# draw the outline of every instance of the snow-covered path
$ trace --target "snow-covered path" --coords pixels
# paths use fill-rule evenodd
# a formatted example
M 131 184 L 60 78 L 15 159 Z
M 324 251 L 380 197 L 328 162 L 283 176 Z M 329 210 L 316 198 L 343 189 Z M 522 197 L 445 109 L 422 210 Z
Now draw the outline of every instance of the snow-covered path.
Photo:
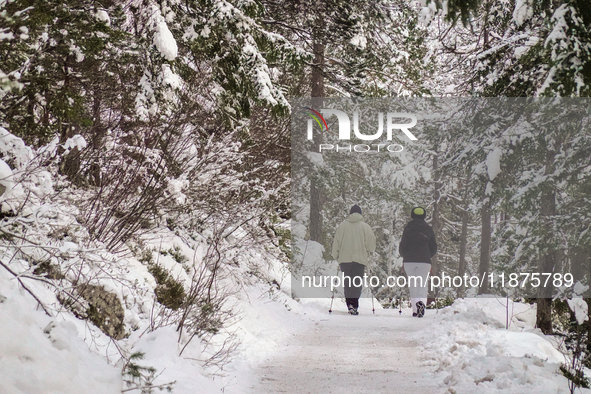
M 407 308 L 400 317 L 397 310 L 376 310 L 375 316 L 366 311 L 355 317 L 339 311 L 311 323 L 310 327 L 295 334 L 289 342 L 277 349 L 275 354 L 253 371 L 256 382 L 251 388 L 251 393 L 402 393 L 440 393 L 445 391 L 444 385 L 433 374 L 434 367 L 423 365 L 424 352 L 420 343 L 420 337 L 429 338 L 433 335 L 433 311 L 427 311 L 427 315 L 424 319 L 413 318 Z

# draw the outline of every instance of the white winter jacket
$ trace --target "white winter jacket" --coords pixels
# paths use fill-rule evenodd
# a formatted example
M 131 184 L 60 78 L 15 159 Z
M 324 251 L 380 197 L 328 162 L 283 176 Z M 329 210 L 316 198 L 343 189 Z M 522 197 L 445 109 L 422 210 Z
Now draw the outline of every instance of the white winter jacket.
M 364 222 L 361 214 L 357 213 L 353 213 L 344 221 L 339 225 L 335 234 L 332 247 L 332 255 L 339 263 L 356 262 L 368 266 L 368 256 L 369 252 L 374 252 L 376 247 L 376 238 L 370 226 Z

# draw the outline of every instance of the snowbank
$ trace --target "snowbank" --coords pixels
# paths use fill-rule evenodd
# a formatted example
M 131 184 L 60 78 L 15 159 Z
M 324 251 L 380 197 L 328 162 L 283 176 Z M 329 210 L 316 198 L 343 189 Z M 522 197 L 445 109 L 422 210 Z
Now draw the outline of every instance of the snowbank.
M 441 374 L 448 393 L 568 393 L 567 381 L 558 368 L 565 358 L 540 331 L 534 328 L 536 311 L 535 306 L 509 301 L 509 330 L 505 329 L 507 320 L 506 299 L 457 299 L 452 306 L 442 309 L 436 315 L 438 331 L 426 341 L 425 346 L 429 359 L 424 364 L 437 367 L 437 372 Z
M 49 317 L 37 308 L 36 302 L 23 289 L 18 287 L 16 281 L 4 269 L 0 269 L 0 334 L 0 394 L 42 394 L 46 393 L 75 394 L 85 393 L 94 394 L 120 393 L 122 385 L 121 370 L 108 364 L 104 358 L 91 352 L 88 345 L 79 337 L 79 330 L 75 323 L 60 316 L 55 318 Z

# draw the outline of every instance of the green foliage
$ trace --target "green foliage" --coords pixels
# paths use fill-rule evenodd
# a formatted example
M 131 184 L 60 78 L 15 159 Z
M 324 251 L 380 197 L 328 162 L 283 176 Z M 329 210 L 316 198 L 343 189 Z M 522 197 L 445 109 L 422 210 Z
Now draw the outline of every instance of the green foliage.
M 571 393 L 575 392 L 576 388 L 589 388 L 591 381 L 585 375 L 585 368 L 591 367 L 591 342 L 589 321 L 578 324 L 573 311 L 571 311 L 566 300 L 555 300 L 552 305 L 555 327 L 564 339 L 563 346 L 568 360 L 560 366 L 560 370 L 565 377 L 569 380 L 569 388 Z M 589 303 L 588 299 L 584 300 Z
M 90 321 L 108 336 L 116 340 L 124 338 L 129 335 L 125 331 L 124 319 L 125 315 L 125 311 L 120 301 L 116 295 L 107 291 L 101 286 L 85 284 L 76 286 L 76 293 L 64 292 L 57 294 L 57 298 L 61 305 L 74 314 L 77 318 Z
M 166 390 L 166 392 L 172 392 L 176 381 L 155 385 L 154 380 L 159 376 L 155 374 L 157 371 L 154 367 L 141 365 L 137 362 L 143 359 L 145 353 L 140 352 L 136 352 L 131 354 L 122 372 L 123 380 L 127 387 L 124 391 L 140 390 L 141 394 L 149 394 L 154 393 L 155 389 L 159 391 Z
M 86 318 L 92 322 L 96 327 L 102 327 L 105 323 L 105 316 L 102 314 L 100 312 L 95 305 L 92 304 L 91 303 L 86 311 Z
M 473 18 L 474 14 L 478 12 L 479 8 L 482 3 L 482 0 L 428 0 L 427 3 L 434 2 L 438 10 L 442 10 L 443 8 L 447 8 L 447 12 L 446 19 L 455 24 L 459 21 L 465 26 L 470 26 Z
M 148 265 L 153 264 L 153 255 L 152 250 L 148 249 L 142 249 L 141 252 L 141 256 L 137 259 L 141 262 Z
M 180 308 L 186 300 L 186 295 L 184 287 L 182 283 L 174 279 L 166 270 L 156 263 L 148 263 L 148 270 L 157 282 L 157 286 L 155 292 L 158 302 L 167 307 L 173 310 Z
M 59 266 L 51 263 L 50 261 L 46 260 L 47 261 L 42 261 L 35 265 L 35 269 L 33 270 L 33 274 L 43 276 L 49 279 L 55 279 L 57 280 L 66 278 L 61 272 Z
M 216 316 L 217 312 L 216 307 L 213 303 L 207 302 L 200 305 L 200 318 L 206 324 L 202 324 L 201 330 L 210 334 L 217 334 L 223 326 L 222 322 Z
M 177 263 L 182 264 L 186 263 L 189 259 L 183 254 L 182 253 L 180 247 L 176 246 L 174 246 L 174 247 L 168 250 L 162 251 L 160 252 L 161 254 L 166 256 L 166 255 L 170 254 L 171 256 Z
M 562 299 L 557 299 L 552 301 L 552 307 L 553 325 L 556 332 L 563 333 L 567 332 L 577 327 L 573 325 L 573 314 L 566 300 Z
M 278 241 L 278 247 L 288 260 L 290 260 L 292 256 L 292 252 L 291 247 L 292 237 L 291 230 L 282 228 L 278 226 L 272 226 L 271 229 Z
M 491 40 L 479 49 L 478 65 L 472 72 L 471 84 L 477 87 L 481 94 L 488 97 L 503 96 L 519 97 L 534 96 L 589 97 L 591 77 L 591 8 L 588 2 L 577 0 L 544 1 L 522 2 L 520 10 L 515 8 L 518 3 L 499 3 L 470 0 L 458 2 L 449 1 L 448 17 L 456 20 L 460 13 L 463 21 L 468 14 L 478 21 L 473 28 L 481 31 Z M 504 37 L 504 43 L 497 41 L 499 37 Z
M 455 298 L 450 296 L 445 296 L 447 297 L 437 298 L 436 297 L 435 302 L 428 305 L 427 306 L 428 309 L 441 309 L 454 304 Z
M 284 66 L 289 69 L 300 66 L 307 57 L 281 36 L 270 33 L 260 23 L 265 8 L 257 2 L 230 1 L 224 3 L 199 0 L 190 0 L 172 7 L 177 16 L 177 25 L 173 31 L 178 31 L 178 36 L 184 36 L 182 44 L 191 60 L 196 63 L 204 61 L 212 62 L 212 81 L 219 89 L 218 97 L 222 120 L 232 124 L 242 118 L 251 116 L 253 104 L 271 107 L 274 114 L 281 116 L 289 113 L 289 106 L 280 89 L 272 83 L 268 76 L 271 72 L 269 64 Z M 195 34 L 184 34 L 187 30 Z
M 264 23 L 275 32 L 286 38 L 306 52 L 308 56 L 308 66 L 314 55 L 313 48 L 315 44 L 322 44 L 325 58 L 330 59 L 322 67 L 322 73 L 332 89 L 325 89 L 324 97 L 352 96 L 377 97 L 404 95 L 420 95 L 428 92 L 423 83 L 424 76 L 431 66 L 421 63 L 426 54 L 425 40 L 427 31 L 418 24 L 418 14 L 406 1 L 380 1 L 368 0 L 350 2 L 339 0 L 316 1 L 304 0 L 296 2 L 288 1 L 269 1 L 263 0 L 266 10 Z M 311 87 L 308 79 L 302 78 L 301 74 L 291 70 L 294 79 L 289 81 L 288 87 L 295 90 L 294 97 L 310 96 Z M 312 72 L 313 67 L 308 67 L 307 76 Z M 308 86 L 301 86 L 302 82 L 306 82 Z
M 0 40 L 0 53 L 8 53 L 12 55 L 0 57 L 0 69 L 6 73 L 11 81 L 19 84 L 20 89 L 13 89 L 0 99 L 0 121 L 8 125 L 12 133 L 21 137 L 27 142 L 35 146 L 46 143 L 58 134 L 62 141 L 93 124 L 93 115 L 89 110 L 94 96 L 92 92 L 102 84 L 114 83 L 120 76 L 116 76 L 108 70 L 115 69 L 117 64 L 130 60 L 130 55 L 114 50 L 115 46 L 125 50 L 127 35 L 120 30 L 114 29 L 94 16 L 97 2 L 84 0 L 71 1 L 67 3 L 41 0 L 18 0 L 3 3 L 0 7 L 5 29 L 12 34 L 12 39 Z M 112 27 L 120 25 L 124 17 L 121 7 L 110 9 Z
M 584 375 L 584 371 L 578 369 L 573 372 L 564 364 L 559 367 L 559 368 L 563 375 L 576 387 L 589 388 L 589 379 Z

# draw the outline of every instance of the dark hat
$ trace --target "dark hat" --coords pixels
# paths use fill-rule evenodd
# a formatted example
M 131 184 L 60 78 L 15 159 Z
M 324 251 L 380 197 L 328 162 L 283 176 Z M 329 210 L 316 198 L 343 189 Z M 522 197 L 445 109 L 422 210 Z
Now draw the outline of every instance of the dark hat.
M 412 209 L 411 214 L 411 218 L 416 219 L 416 218 L 421 219 L 425 219 L 426 215 L 426 212 L 424 208 L 420 207 L 416 207 Z
M 362 214 L 362 211 L 360 207 L 356 204 L 352 206 L 350 210 L 350 214 L 352 214 L 356 212 L 360 214 Z

